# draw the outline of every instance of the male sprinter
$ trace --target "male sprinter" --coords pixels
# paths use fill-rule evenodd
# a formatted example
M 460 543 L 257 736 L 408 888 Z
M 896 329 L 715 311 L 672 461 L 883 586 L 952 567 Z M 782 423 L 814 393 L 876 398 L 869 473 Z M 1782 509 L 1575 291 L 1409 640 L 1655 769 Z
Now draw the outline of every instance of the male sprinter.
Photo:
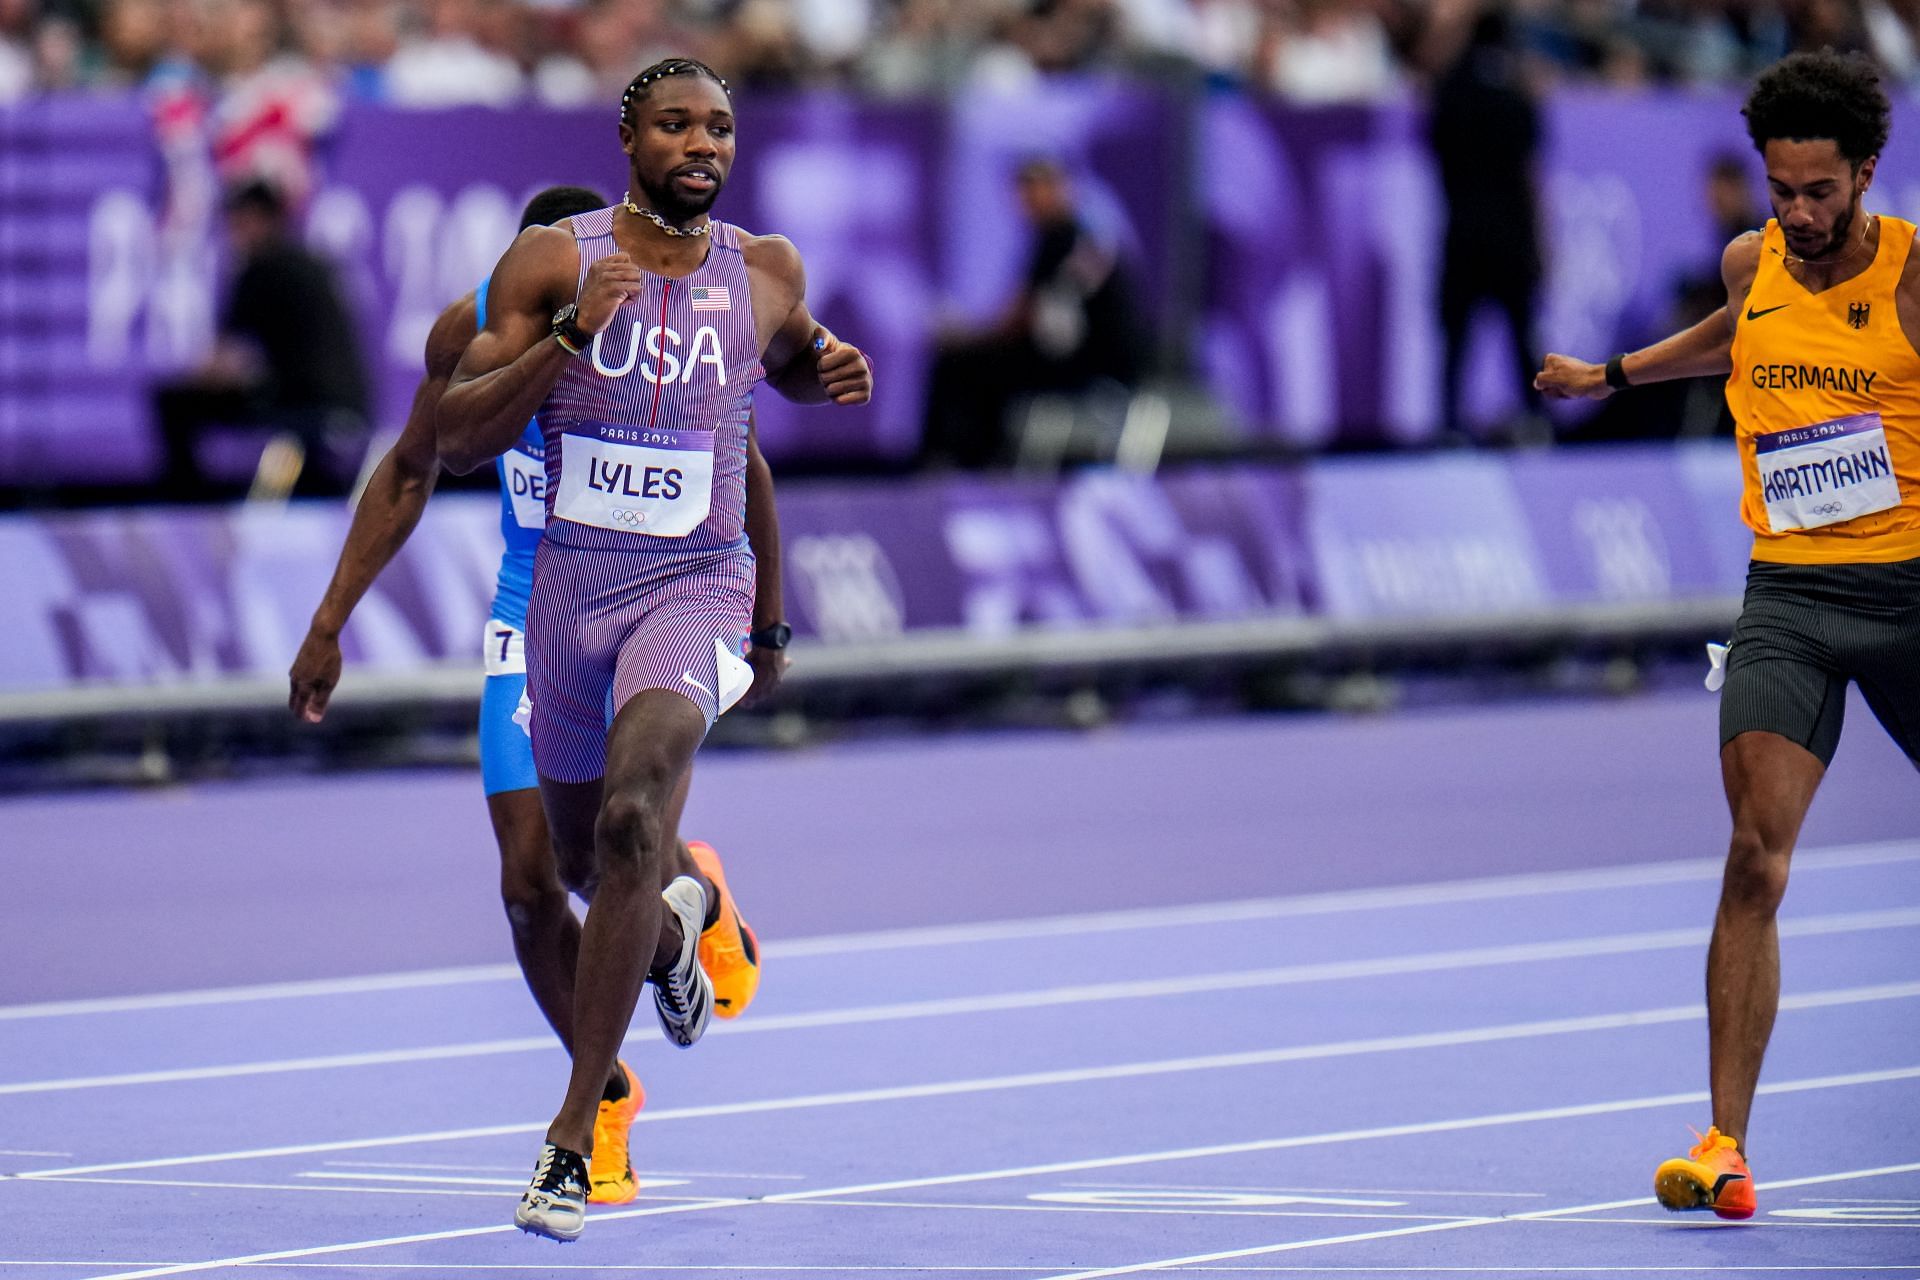
M 485 680 L 480 725 L 482 779 L 501 856 L 501 891 L 520 967 L 542 1013 L 571 1053 L 573 994 L 580 930 L 556 869 L 539 800 L 530 742 L 513 718 L 525 687 L 523 637 L 534 555 L 544 523 L 539 428 L 529 423 L 526 437 L 501 459 L 502 530 L 506 545 L 485 637 Z M 440 465 L 433 428 L 435 406 L 462 352 L 484 322 L 488 287 L 486 282 L 443 312 L 428 336 L 426 370 L 401 437 L 378 465 L 356 510 L 336 570 L 290 672 L 290 708 L 309 722 L 321 721 L 343 666 L 338 635 L 369 586 L 411 534 L 438 479 Z M 645 1097 L 630 1068 L 621 1062 L 609 1073 L 598 1110 L 591 1191 L 595 1202 L 625 1203 L 639 1191 L 628 1157 L 628 1130 Z M 736 1017 L 751 999 L 758 982 L 757 953 L 750 929 L 716 922 L 701 935 L 702 957 L 714 979 L 718 1015 Z M 747 529 L 758 556 L 759 617 L 776 623 L 780 604 L 778 529 L 769 472 L 755 445 L 749 454 Z M 599 192 L 558 186 L 537 194 L 524 211 L 520 227 L 544 225 L 606 204 Z M 756 647 L 752 656 L 760 693 L 777 683 L 785 656 L 773 647 Z M 724 884 L 712 847 L 695 843 L 691 855 L 717 884 Z M 755 631 L 764 646 L 784 641 L 784 627 Z M 685 802 L 684 780 L 675 802 Z
M 742 535 L 750 395 L 762 380 L 796 401 L 853 404 L 868 400 L 872 381 L 865 357 L 816 325 L 805 303 L 802 262 L 786 239 L 752 236 L 707 216 L 735 158 L 734 118 L 726 84 L 704 64 L 676 58 L 645 69 L 623 93 L 619 131 L 632 185 L 622 204 L 523 232 L 494 271 L 487 324 L 463 356 L 438 409 L 440 452 L 455 470 L 470 470 L 508 449 L 536 410 L 545 440 L 547 531 L 538 551 L 527 642 L 534 757 L 558 860 L 596 886 L 581 936 L 572 1078 L 515 1219 L 524 1230 L 568 1241 L 582 1232 L 595 1109 L 649 971 L 662 1028 L 675 1043 L 689 1047 L 705 1032 L 713 996 L 695 944 L 708 906 L 705 886 L 679 859 L 672 795 L 714 719 L 745 693 L 751 674 L 739 656 L 753 620 L 754 558 Z
M 1797 834 L 1839 738 L 1847 683 L 1854 680 L 1881 724 L 1910 757 L 1920 761 L 1920 329 L 1920 257 L 1911 254 L 1915 225 L 1862 209 L 1889 131 L 1889 102 L 1866 61 L 1827 52 L 1792 56 L 1762 74 L 1744 108 L 1750 135 L 1765 162 L 1774 220 L 1732 241 L 1722 257 L 1727 307 L 1694 328 L 1600 366 L 1550 354 L 1535 383 L 1548 395 L 1599 398 L 1621 387 L 1688 376 L 1725 375 L 1746 485 L 1741 514 L 1756 535 L 1742 614 L 1733 634 L 1720 710 L 1721 764 L 1734 829 L 1706 968 L 1713 1125 L 1687 1158 L 1664 1162 L 1655 1174 L 1656 1195 L 1669 1210 L 1712 1209 L 1723 1218 L 1748 1218 L 1756 1209 L 1755 1189 L 1745 1158 L 1749 1113 L 1779 1000 L 1779 955 L 1775 922 Z

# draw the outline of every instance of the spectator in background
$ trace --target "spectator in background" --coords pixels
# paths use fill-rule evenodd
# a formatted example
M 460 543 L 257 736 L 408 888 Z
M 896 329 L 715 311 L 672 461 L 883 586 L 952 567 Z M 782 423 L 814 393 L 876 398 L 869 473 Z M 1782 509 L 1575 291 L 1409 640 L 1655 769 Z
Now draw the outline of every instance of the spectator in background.
M 1291 4 L 1270 6 L 1255 56 L 1261 80 L 1289 99 L 1308 105 L 1378 101 L 1392 97 L 1402 81 L 1383 19 L 1366 0 L 1296 0 Z
M 1704 202 L 1711 222 L 1710 243 L 1717 248 L 1702 258 L 1695 268 L 1682 276 L 1677 285 L 1675 312 L 1669 327 L 1688 328 L 1725 305 L 1727 293 L 1721 271 L 1720 248 L 1745 233 L 1762 228 L 1770 216 L 1759 197 L 1756 181 L 1744 152 L 1722 151 L 1711 157 L 1705 173 Z
M 1538 110 L 1526 82 L 1506 10 L 1496 6 L 1482 10 L 1460 55 L 1440 77 L 1433 91 L 1429 131 L 1447 207 L 1440 299 L 1440 320 L 1444 335 L 1443 425 L 1449 439 L 1462 439 L 1463 377 L 1472 321 L 1484 303 L 1498 307 L 1506 323 L 1514 388 L 1532 421 L 1540 421 L 1539 394 L 1533 388 L 1536 296 L 1543 272 L 1535 169 L 1542 138 Z
M 264 182 L 291 204 L 302 203 L 313 187 L 313 150 L 317 141 L 332 129 L 339 112 L 338 98 L 327 76 L 288 46 L 288 32 L 279 10 L 268 0 L 207 0 L 208 38 L 206 56 L 219 77 L 217 91 L 207 111 L 208 138 L 218 178 L 231 189 L 252 181 Z
M 209 426 L 253 427 L 297 437 L 308 463 L 306 474 L 311 492 L 343 492 L 356 472 L 369 430 L 368 384 L 354 326 L 330 265 L 289 235 L 287 200 L 267 183 L 253 182 L 234 191 L 225 202 L 229 237 L 237 268 L 224 306 L 215 350 L 193 377 L 155 389 L 155 411 L 166 453 L 165 496 L 179 501 L 216 497 L 216 488 L 204 479 L 196 448 Z
M 508 0 L 426 0 L 427 29 L 424 35 L 405 41 L 386 67 L 386 89 L 389 100 L 401 106 L 442 107 L 461 105 L 508 106 L 521 99 L 527 80 L 519 64 L 511 57 L 484 44 L 479 34 L 489 21 L 482 8 L 498 6 Z
M 1721 269 L 1722 247 L 1745 233 L 1763 227 L 1769 217 L 1746 152 L 1728 150 L 1717 153 L 1708 161 L 1701 190 L 1710 225 L 1702 244 L 1707 247 L 1696 262 L 1675 280 L 1672 308 L 1662 331 L 1690 328 L 1727 305 L 1727 291 Z M 1578 426 L 1572 438 L 1581 442 L 1731 435 L 1735 426 L 1723 395 L 1724 379 L 1716 377 L 1668 381 L 1648 386 L 1646 396 L 1616 397 L 1602 404 L 1592 418 Z
M 0 105 L 15 102 L 27 96 L 34 89 L 35 81 L 33 44 L 35 39 L 37 12 L 33 0 L 0 0 Z
M 341 13 L 340 43 L 338 52 L 343 90 L 350 96 L 361 101 L 381 101 L 386 97 L 385 67 L 397 53 L 400 44 L 398 7 L 394 0 L 346 0 Z
M 1014 398 L 1039 392 L 1084 390 L 1103 379 L 1131 386 L 1145 364 L 1131 286 L 1116 250 L 1091 233 L 1078 217 L 1067 172 L 1053 159 L 1032 159 L 1021 165 L 1016 178 L 1022 210 L 1033 226 L 1033 247 L 1024 285 L 997 325 L 984 333 L 942 341 L 930 375 L 920 461 L 924 465 L 989 466 L 1006 460 L 1006 413 Z

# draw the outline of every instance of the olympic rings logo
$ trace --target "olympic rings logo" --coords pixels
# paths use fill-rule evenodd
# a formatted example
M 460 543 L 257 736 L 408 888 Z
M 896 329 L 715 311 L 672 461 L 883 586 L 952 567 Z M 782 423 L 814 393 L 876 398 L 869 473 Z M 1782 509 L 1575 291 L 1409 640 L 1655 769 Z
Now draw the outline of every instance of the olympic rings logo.
M 637 528 L 645 522 L 646 516 L 644 512 L 639 510 L 626 508 L 609 508 L 607 514 L 613 520 L 630 528 Z
M 1837 502 L 1830 502 L 1810 509 L 1810 514 L 1827 515 L 1839 514 L 1844 508 Z

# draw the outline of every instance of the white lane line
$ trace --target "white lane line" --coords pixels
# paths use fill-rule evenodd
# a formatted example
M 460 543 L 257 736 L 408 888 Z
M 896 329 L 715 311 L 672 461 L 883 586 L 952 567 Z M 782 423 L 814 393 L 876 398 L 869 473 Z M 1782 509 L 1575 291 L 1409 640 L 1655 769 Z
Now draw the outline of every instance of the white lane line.
M 444 987 L 520 979 L 518 965 L 492 964 L 476 966 L 448 967 L 339 978 L 281 982 L 136 995 L 25 1003 L 0 1007 L 0 1021 L 110 1013 L 135 1012 L 272 1000 L 362 994 L 386 991 Z
M 8 1149 L 0 1148 L 0 1155 L 24 1156 L 56 1158 L 67 1158 L 72 1156 L 72 1152 L 40 1150 Z
M 1424 1033 L 1349 1040 L 1278 1048 L 936 1082 L 642 1111 L 635 1123 L 651 1123 L 919 1099 L 1185 1073 L 1438 1048 L 1703 1020 L 1704 1006 L 1690 1005 Z M 200 1154 L 17 1172 L 0 1179 L 57 1179 L 79 1174 L 118 1172 L 526 1134 L 545 1131 L 549 1122 L 541 1121 Z M 1790 1012 L 1920 996 L 1920 981 L 1783 996 L 1780 1010 Z
M 1521 965 L 1705 946 L 1711 932 L 1705 926 L 1339 961 L 1318 962 L 1177 977 L 1062 986 L 981 996 L 955 997 L 761 1017 L 749 1022 L 714 1025 L 712 1035 L 758 1034 L 1145 999 L 1152 999 L 1479 968 Z M 527 1052 L 559 1052 L 559 1045 L 548 1035 L 433 1046 L 256 1061 L 209 1066 L 0 1083 L 0 1097 L 221 1080 L 277 1074 L 442 1061 Z M 1798 938 L 1920 927 L 1920 907 L 1841 913 L 1779 922 L 1781 937 Z M 650 1026 L 631 1031 L 629 1043 L 653 1043 Z
M 1133 1191 L 1177 1191 L 1274 1194 L 1369 1195 L 1426 1196 L 1456 1198 L 1495 1198 L 1534 1199 L 1545 1198 L 1545 1193 L 1470 1191 L 1435 1189 L 1404 1189 L 1260 1186 L 1176 1183 L 1102 1182 L 1073 1181 L 1061 1183 L 1065 1187 L 1077 1189 Z
M 357 1251 L 369 1248 L 429 1243 L 519 1231 L 511 1222 L 390 1237 L 374 1241 L 359 1241 L 258 1253 L 208 1261 L 171 1264 L 96 1277 L 92 1280 L 149 1280 L 153 1277 L 196 1272 Z M 748 1206 L 754 1201 L 738 1198 L 713 1198 L 694 1202 L 594 1214 L 597 1223 L 643 1217 L 686 1213 L 718 1208 Z
M 1871 1205 L 1877 1204 L 1920 1207 L 1920 1200 L 1864 1197 L 1805 1197 L 1803 1203 L 1860 1204 Z
M 838 1188 L 831 1194 L 847 1196 L 1028 1177 L 1274 1151 L 1378 1139 L 1433 1134 L 1700 1104 L 1711 1098 L 1705 1090 L 1605 1102 L 1490 1114 L 1451 1120 L 1418 1122 L 1341 1131 L 1056 1162 L 960 1174 L 910 1178 Z M 1759 1095 L 1786 1094 L 1920 1079 L 1920 1065 L 1761 1084 Z M 761 1204 L 811 1198 L 821 1193 L 795 1192 L 766 1196 Z M 1644 1198 L 1619 1202 L 1618 1208 L 1646 1202 Z M 1801 1185 L 1797 1182 L 1770 1184 L 1776 1186 Z
M 527 1178 L 452 1176 L 441 1174 L 416 1174 L 370 1171 L 317 1170 L 299 1172 L 296 1177 L 307 1179 L 386 1182 L 434 1186 L 443 1185 L 477 1186 L 521 1190 L 526 1186 Z
M 508 1263 L 462 1264 L 377 1262 L 292 1262 L 236 1265 L 239 1270 L 270 1266 L 274 1269 L 348 1269 L 375 1272 L 433 1271 L 438 1272 L 643 1272 L 759 1274 L 814 1273 L 878 1274 L 971 1273 L 1032 1275 L 1045 1267 L 1033 1265 L 942 1265 L 934 1269 L 925 1264 L 875 1265 L 730 1264 Z M 1834 1273 L 1879 1272 L 1920 1273 L 1920 1264 L 1834 1264 L 1726 1265 L 1702 1266 L 1392 1266 L 1211 1266 L 1173 1269 L 1202 1274 L 1392 1274 L 1609 1274 Z M 155 1263 L 0 1260 L 1 1267 L 163 1266 Z
M 837 935 L 765 943 L 762 950 L 771 959 L 848 955 L 856 953 L 1229 923 L 1709 881 L 1720 878 L 1724 862 L 1716 857 L 1595 869 L 1535 873 L 1334 892 Z M 495 964 L 418 970 L 371 975 L 0 1006 L 0 1021 L 142 1011 L 522 980 L 517 966 Z M 1920 842 L 1908 840 L 1805 849 L 1795 855 L 1795 875 L 1920 860 Z
M 320 1162 L 327 1167 L 338 1168 L 394 1169 L 401 1170 L 508 1174 L 512 1175 L 523 1172 L 519 1166 L 509 1166 L 504 1164 L 484 1165 L 411 1161 L 341 1161 L 330 1160 Z
M 519 1166 L 458 1164 L 446 1164 L 412 1161 L 349 1161 L 329 1160 L 320 1162 L 329 1168 L 350 1169 L 399 1170 L 410 1172 L 442 1171 L 515 1175 L 512 1185 L 519 1188 L 525 1181 Z M 761 1180 L 804 1181 L 805 1175 L 794 1174 L 703 1171 L 676 1171 L 641 1169 L 635 1175 L 642 1178 L 675 1178 L 684 1179 L 707 1178 Z
M 1545 1210 L 1529 1211 L 1506 1216 L 1493 1216 L 1307 1240 L 1180 1257 L 1132 1265 L 1058 1274 L 1042 1280 L 1104 1280 L 1109 1277 L 1197 1266 L 1204 1263 L 1275 1254 L 1320 1247 L 1504 1223 L 1548 1220 L 1651 1204 L 1650 1196 L 1632 1199 Z M 1772 1190 L 1881 1176 L 1920 1169 L 1920 1164 L 1905 1164 L 1854 1170 L 1756 1184 L 1756 1190 Z
M 1373 1211 L 1300 1210 L 1215 1208 L 1195 1206 L 1170 1207 L 1057 1204 L 1004 1204 L 930 1201 L 859 1199 L 808 1199 L 805 1206 L 1025 1213 L 1093 1213 L 1097 1214 L 1351 1219 L 1424 1222 L 1464 1220 L 1478 1215 Z
M 1561 1225 L 1609 1227 L 1621 1225 L 1643 1226 L 1648 1225 L 1666 1226 L 1679 1230 L 1706 1231 L 1744 1231 L 1762 1228 L 1819 1229 L 1920 1230 L 1920 1223 L 1867 1220 L 1811 1220 L 1775 1217 L 1757 1218 L 1731 1223 L 1710 1218 L 1676 1222 L 1672 1216 L 1648 1217 L 1643 1218 L 1609 1216 L 1600 1218 L 1568 1218 L 1551 1220 L 1550 1225 Z
M 79 1176 L 61 1181 L 88 1184 L 147 1187 L 165 1189 L 181 1188 L 256 1191 L 290 1191 L 294 1192 L 479 1197 L 501 1202 L 507 1193 L 501 1190 L 337 1185 L 174 1179 Z M 524 1189 L 524 1180 L 518 1185 Z
M 1402 1125 L 1025 1166 L 777 1194 L 760 1199 L 720 1198 L 680 1205 L 593 1215 L 596 1223 L 661 1214 L 862 1196 L 879 1192 L 961 1184 L 1253 1152 L 1546 1121 L 1703 1103 L 1709 1094 L 1693 1092 Z M 505 1224 L 332 1244 L 111 1273 L 91 1280 L 152 1280 L 156 1277 L 411 1244 L 505 1233 L 518 1228 Z M 1920 1066 L 1765 1084 L 1757 1092 L 1768 1095 L 1814 1091 L 1920 1078 Z M 1779 1188 L 1910 1170 L 1920 1165 L 1904 1165 L 1765 1184 L 1761 1188 Z M 1521 1215 L 1539 1217 L 1629 1207 L 1647 1203 L 1646 1197 Z M 1358 1237 L 1366 1238 L 1508 1220 L 1489 1218 L 1417 1226 Z M 1308 1243 L 1329 1243 L 1345 1237 Z

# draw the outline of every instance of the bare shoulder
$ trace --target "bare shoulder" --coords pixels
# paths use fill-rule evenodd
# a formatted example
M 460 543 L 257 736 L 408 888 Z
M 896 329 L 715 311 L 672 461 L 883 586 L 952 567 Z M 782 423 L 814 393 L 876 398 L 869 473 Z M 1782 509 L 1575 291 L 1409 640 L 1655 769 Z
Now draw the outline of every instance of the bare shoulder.
M 1897 287 L 1898 293 L 1909 302 L 1920 300 L 1920 235 L 1916 235 L 1909 248 Z
M 744 261 L 751 271 L 792 287 L 798 293 L 803 293 L 805 281 L 804 267 L 798 250 L 786 237 L 778 235 L 747 235 L 743 233 L 741 237 L 741 249 Z
M 510 308 L 543 305 L 559 292 L 571 298 L 576 289 L 579 266 L 579 249 L 569 223 L 550 226 L 533 226 L 520 232 L 494 272 L 490 300 L 490 315 L 496 307 Z
M 1764 232 L 1757 230 L 1744 233 L 1730 241 L 1723 252 L 1721 267 L 1723 281 L 1731 304 L 1737 306 L 1747 295 L 1751 289 L 1759 268 L 1764 242 Z
M 429 332 L 425 350 L 425 360 L 429 375 L 450 375 L 466 348 L 476 336 L 478 308 L 475 292 L 470 292 L 444 309 Z
M 1723 275 L 1730 280 L 1743 277 L 1750 279 L 1757 270 L 1764 245 L 1764 232 L 1756 229 L 1741 234 L 1730 241 L 1723 252 L 1722 263 Z

